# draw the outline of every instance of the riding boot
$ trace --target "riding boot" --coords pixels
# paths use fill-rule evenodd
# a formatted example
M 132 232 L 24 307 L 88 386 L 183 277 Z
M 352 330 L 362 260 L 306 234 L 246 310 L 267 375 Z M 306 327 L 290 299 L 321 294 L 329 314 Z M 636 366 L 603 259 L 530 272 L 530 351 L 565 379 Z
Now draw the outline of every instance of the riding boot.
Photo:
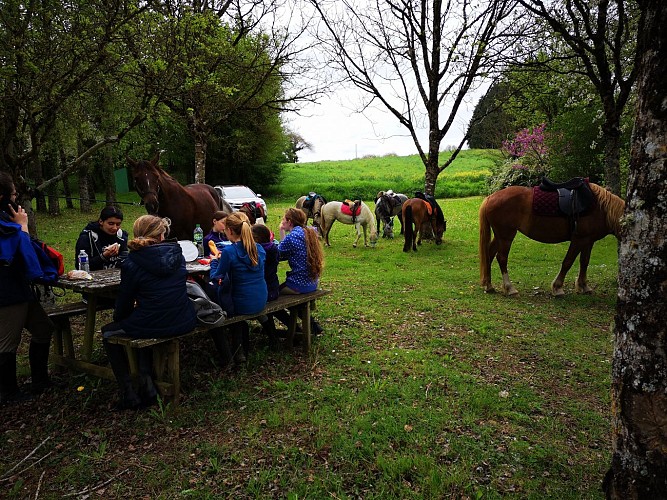
M 232 327 L 232 342 L 231 349 L 234 354 L 234 360 L 237 365 L 245 364 L 247 360 L 246 355 L 246 350 L 249 345 L 249 340 L 248 326 L 247 322 L 242 322 Z
M 48 360 L 50 349 L 50 344 L 31 342 L 29 348 L 29 362 L 31 370 L 31 376 L 32 380 L 31 387 L 32 394 L 40 394 L 48 389 L 56 387 L 63 388 L 64 384 L 54 382 L 50 377 L 48 371 Z
M 104 340 L 103 345 L 118 385 L 120 399 L 116 407 L 120 410 L 130 409 L 135 410 L 141 407 L 141 400 L 134 389 L 124 348 L 120 345 L 112 344 Z
M 152 379 L 153 357 L 152 348 L 144 348 L 138 350 L 139 378 L 139 393 L 143 407 L 147 407 L 155 405 L 158 399 L 158 392 Z
M 0 407 L 7 404 L 24 402 L 32 399 L 32 395 L 22 392 L 18 387 L 16 375 L 16 353 L 12 352 L 4 352 L 0 354 Z
M 266 315 L 266 320 L 261 323 L 262 327 L 262 331 L 268 338 L 269 347 L 273 348 L 277 346 L 277 334 L 273 314 Z
M 233 358 L 228 339 L 228 332 L 223 328 L 210 329 L 210 334 L 218 353 L 218 360 L 221 368 L 225 369 L 229 367 L 233 364 Z
M 310 321 L 311 330 L 311 334 L 315 336 L 322 334 L 324 331 L 320 324 L 311 316 Z

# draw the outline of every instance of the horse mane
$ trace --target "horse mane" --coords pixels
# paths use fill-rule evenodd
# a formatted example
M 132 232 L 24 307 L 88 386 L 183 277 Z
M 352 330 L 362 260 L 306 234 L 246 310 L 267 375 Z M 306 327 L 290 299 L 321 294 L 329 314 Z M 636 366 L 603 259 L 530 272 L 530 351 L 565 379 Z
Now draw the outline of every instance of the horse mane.
M 621 224 L 620 220 L 623 214 L 625 207 L 625 202 L 624 200 L 598 185 L 593 183 L 589 183 L 590 188 L 595 196 L 600 208 L 605 214 L 607 224 L 612 230 L 617 237 L 620 235 Z
M 445 222 L 444 214 L 439 204 L 435 200 L 435 204 L 437 208 L 436 219 L 437 221 L 444 224 Z

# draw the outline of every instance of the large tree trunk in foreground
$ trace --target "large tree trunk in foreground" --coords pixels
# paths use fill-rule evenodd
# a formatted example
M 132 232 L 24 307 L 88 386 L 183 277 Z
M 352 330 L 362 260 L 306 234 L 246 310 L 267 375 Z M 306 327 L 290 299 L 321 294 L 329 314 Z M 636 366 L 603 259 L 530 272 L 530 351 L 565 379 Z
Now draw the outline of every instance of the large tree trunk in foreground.
M 646 24 L 639 36 L 639 49 L 642 56 L 638 81 L 638 110 L 633 137 L 627 202 L 619 258 L 619 283 L 612 376 L 612 425 L 613 453 L 611 467 L 605 479 L 604 487 L 607 498 L 667 498 L 667 322 L 667 135 L 667 3 L 663 0 L 639 1 Z

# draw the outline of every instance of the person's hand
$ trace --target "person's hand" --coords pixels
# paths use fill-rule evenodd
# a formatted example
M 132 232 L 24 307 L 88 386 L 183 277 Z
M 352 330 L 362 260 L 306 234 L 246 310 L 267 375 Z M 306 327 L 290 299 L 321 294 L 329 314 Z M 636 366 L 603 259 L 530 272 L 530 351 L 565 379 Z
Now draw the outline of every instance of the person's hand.
M 108 259 L 119 254 L 120 246 L 117 242 L 113 244 L 108 246 L 104 249 L 103 254 L 102 254 L 105 259 Z
M 28 232 L 28 216 L 25 210 L 19 205 L 18 210 L 14 210 L 14 208 L 9 204 L 9 216 L 11 221 L 15 223 L 20 224 L 23 232 Z

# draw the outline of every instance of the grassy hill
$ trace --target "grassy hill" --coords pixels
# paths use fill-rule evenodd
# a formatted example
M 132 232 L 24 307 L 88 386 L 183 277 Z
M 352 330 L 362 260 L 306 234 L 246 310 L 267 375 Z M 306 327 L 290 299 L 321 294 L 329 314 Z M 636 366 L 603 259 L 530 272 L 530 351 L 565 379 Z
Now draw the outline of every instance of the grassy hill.
M 289 164 L 285 165 L 281 182 L 268 194 L 272 197 L 291 200 L 299 197 L 311 191 L 315 191 L 330 199 L 361 198 L 367 200 L 373 199 L 379 190 L 391 189 L 395 191 L 410 194 L 417 190 L 423 190 L 425 169 L 418 155 L 402 157 L 391 155 L 379 157 L 368 157 L 352 160 Z M 486 179 L 490 173 L 491 166 L 501 158 L 498 150 L 463 150 L 449 168 L 447 168 L 439 176 L 435 193 L 437 198 L 455 198 L 486 194 Z M 440 156 L 440 163 L 444 163 L 451 153 L 443 152 Z

